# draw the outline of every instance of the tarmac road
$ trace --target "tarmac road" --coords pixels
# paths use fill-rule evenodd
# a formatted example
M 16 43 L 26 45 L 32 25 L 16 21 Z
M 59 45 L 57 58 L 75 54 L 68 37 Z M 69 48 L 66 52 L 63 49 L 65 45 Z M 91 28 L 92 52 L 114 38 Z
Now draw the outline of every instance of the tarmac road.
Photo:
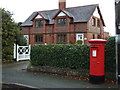
M 64 78 L 57 76 L 52 76 L 48 74 L 40 73 L 28 72 L 25 70 L 27 66 L 30 63 L 27 61 L 21 61 L 23 62 L 19 62 L 11 64 L 4 64 L 2 68 L 2 83 L 15 84 L 28 86 L 38 88 L 117 88 L 117 85 L 109 84 L 110 83 L 98 84 L 92 84 L 88 82 L 90 81 L 78 80 L 77 80 L 69 78 Z

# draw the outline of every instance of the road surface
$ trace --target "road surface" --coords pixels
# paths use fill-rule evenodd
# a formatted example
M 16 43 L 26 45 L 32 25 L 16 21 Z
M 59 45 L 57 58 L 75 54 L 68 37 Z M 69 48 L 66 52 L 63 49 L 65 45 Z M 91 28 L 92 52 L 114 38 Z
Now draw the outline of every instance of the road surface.
M 99 84 L 98 85 L 89 83 L 89 81 L 72 79 L 70 78 L 65 78 L 53 75 L 51 75 L 43 73 L 27 72 L 25 69 L 28 67 L 26 66 L 30 63 L 27 61 L 21 61 L 23 62 L 19 62 L 11 64 L 4 64 L 2 68 L 2 83 L 6 83 L 17 84 L 24 85 L 32 87 L 41 88 L 115 88 L 118 86 L 109 83 Z

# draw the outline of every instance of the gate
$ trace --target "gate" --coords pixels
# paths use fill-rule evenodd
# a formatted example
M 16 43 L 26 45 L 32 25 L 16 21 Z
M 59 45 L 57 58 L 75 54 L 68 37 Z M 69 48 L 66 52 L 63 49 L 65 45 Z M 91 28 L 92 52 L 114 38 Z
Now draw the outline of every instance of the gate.
M 30 45 L 28 46 L 21 46 L 14 44 L 14 59 L 18 60 L 16 61 L 23 60 L 30 60 Z

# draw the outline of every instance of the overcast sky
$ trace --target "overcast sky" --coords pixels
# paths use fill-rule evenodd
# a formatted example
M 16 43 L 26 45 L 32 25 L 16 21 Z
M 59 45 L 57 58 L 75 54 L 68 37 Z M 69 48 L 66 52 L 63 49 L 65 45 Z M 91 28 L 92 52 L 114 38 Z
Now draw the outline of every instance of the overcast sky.
M 31 12 L 45 10 L 58 9 L 58 0 L 2 0 L 0 3 L 0 7 L 5 9 L 8 10 L 14 14 L 13 17 L 13 18 L 15 21 L 16 22 L 23 22 L 33 13 Z M 110 32 L 111 35 L 115 35 L 115 9 L 114 2 L 116 1 L 112 0 L 66 0 L 66 7 L 73 7 L 86 5 L 93 4 L 99 4 L 101 12 L 103 16 L 103 18 L 105 22 L 106 28 L 105 26 L 105 31 Z

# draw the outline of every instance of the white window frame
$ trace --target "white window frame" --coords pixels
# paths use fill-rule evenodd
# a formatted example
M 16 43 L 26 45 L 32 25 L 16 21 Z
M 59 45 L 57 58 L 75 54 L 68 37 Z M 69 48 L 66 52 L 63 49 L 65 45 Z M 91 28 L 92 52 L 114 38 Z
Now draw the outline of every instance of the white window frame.
M 82 33 L 77 33 L 76 36 L 76 43 L 78 39 L 79 40 L 82 40 L 82 45 L 84 45 L 84 34 Z M 83 36 L 82 37 L 82 39 L 79 39 L 79 35 Z

